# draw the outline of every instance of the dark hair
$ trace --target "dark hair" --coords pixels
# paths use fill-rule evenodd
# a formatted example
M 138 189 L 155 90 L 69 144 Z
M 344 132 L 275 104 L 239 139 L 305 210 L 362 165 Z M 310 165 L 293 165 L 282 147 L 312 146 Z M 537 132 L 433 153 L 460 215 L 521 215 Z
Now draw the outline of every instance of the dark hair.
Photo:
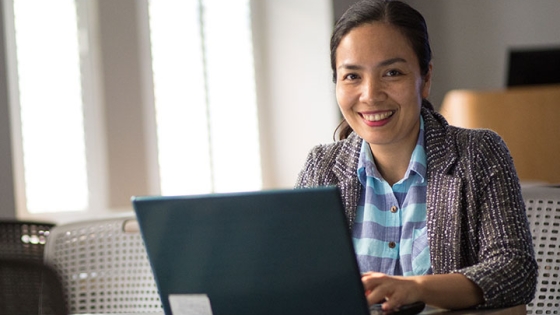
M 432 57 L 427 28 L 425 20 L 419 12 L 404 2 L 393 0 L 361 0 L 352 5 L 341 17 L 336 23 L 331 37 L 330 46 L 331 67 L 333 72 L 333 82 L 336 82 L 337 75 L 336 68 L 336 51 L 343 37 L 355 28 L 367 23 L 378 22 L 384 22 L 397 27 L 408 40 L 419 62 L 420 72 L 422 76 L 428 75 L 429 67 Z M 335 131 L 335 137 L 338 130 L 339 139 L 344 139 L 353 131 L 344 119 Z M 421 105 L 433 110 L 433 106 L 428 100 L 423 100 Z

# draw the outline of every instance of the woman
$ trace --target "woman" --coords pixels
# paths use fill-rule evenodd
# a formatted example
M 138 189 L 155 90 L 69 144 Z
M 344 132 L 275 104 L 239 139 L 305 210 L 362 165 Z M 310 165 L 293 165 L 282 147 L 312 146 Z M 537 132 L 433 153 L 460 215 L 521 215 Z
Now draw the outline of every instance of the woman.
M 421 14 L 406 4 L 397 1 L 367 0 L 354 4 L 337 22 L 331 40 L 331 60 L 337 100 L 344 119 L 339 132 L 340 141 L 313 148 L 298 179 L 297 187 L 337 185 L 340 189 L 360 268 L 364 274 L 362 279 L 369 304 L 383 303 L 382 308 L 388 310 L 417 301 L 449 309 L 476 307 L 503 307 L 529 303 L 533 299 L 536 283 L 537 269 L 518 178 L 507 147 L 498 135 L 489 130 L 468 130 L 449 126 L 428 101 L 432 74 L 431 51 L 425 22 Z

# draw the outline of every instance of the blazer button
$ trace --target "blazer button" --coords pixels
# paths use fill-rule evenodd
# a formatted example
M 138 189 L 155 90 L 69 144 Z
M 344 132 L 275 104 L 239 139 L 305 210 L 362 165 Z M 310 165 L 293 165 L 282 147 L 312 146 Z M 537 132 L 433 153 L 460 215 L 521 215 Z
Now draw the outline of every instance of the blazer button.
M 392 206 L 390 209 L 390 210 L 392 213 L 396 213 L 398 210 L 398 209 L 396 206 Z
M 396 247 L 396 243 L 394 242 L 389 242 L 388 244 L 389 248 L 393 249 L 394 248 Z

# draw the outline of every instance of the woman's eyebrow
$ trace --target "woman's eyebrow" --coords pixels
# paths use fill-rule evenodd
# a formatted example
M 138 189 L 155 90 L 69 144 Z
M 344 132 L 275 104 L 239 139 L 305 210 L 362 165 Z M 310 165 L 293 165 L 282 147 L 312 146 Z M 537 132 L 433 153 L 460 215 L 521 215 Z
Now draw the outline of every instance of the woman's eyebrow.
M 401 62 L 405 63 L 407 62 L 404 58 L 396 57 L 397 58 L 392 58 L 381 62 L 376 66 L 380 67 L 387 66 L 392 64 Z
M 389 59 L 379 62 L 376 67 L 382 67 L 401 62 L 406 63 L 406 59 L 400 57 L 397 57 Z M 359 65 L 348 63 L 344 63 L 342 64 L 336 69 L 340 69 L 357 70 L 363 69 L 364 67 Z
M 336 69 L 342 69 L 342 68 L 350 70 L 358 70 L 363 69 L 363 67 L 358 65 L 352 64 L 347 64 L 343 63 Z

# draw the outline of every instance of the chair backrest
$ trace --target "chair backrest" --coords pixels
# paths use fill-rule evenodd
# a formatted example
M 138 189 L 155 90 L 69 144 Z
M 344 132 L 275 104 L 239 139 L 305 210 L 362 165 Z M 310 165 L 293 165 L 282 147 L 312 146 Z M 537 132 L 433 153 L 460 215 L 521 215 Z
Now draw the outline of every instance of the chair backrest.
M 559 240 L 560 234 L 560 187 L 546 186 L 529 186 L 523 188 L 523 197 L 526 204 L 527 214 L 531 229 L 535 251 L 535 255 L 538 265 L 538 272 L 539 270 L 537 289 L 535 299 L 527 305 L 527 314 L 560 314 L 560 244 Z
M 56 271 L 39 261 L 33 260 L 20 259 L 0 258 L 0 314 L 28 314 L 51 315 L 67 315 L 67 305 L 64 299 L 64 293 L 62 283 L 56 272 Z
M 100 313 L 163 313 L 157 289 L 135 217 L 98 220 L 59 225 L 52 229 L 45 250 L 45 262 L 57 269 L 61 276 L 65 287 L 69 310 L 71 314 L 87 313 L 91 314 Z
M 560 85 L 520 87 L 498 90 L 454 90 L 447 93 L 443 101 L 440 111 L 451 125 L 468 128 L 485 128 L 494 130 L 504 139 L 511 153 L 520 179 L 525 182 L 542 182 L 554 184 L 560 183 L 560 164 L 556 161 L 560 155 L 560 141 L 556 138 L 560 131 L 560 124 L 557 120 L 560 116 Z
M 47 237 L 49 236 L 50 230 L 54 225 L 50 223 L 25 221 L 7 220 L 0 220 L 0 258 L 21 259 L 43 262 L 44 249 Z

